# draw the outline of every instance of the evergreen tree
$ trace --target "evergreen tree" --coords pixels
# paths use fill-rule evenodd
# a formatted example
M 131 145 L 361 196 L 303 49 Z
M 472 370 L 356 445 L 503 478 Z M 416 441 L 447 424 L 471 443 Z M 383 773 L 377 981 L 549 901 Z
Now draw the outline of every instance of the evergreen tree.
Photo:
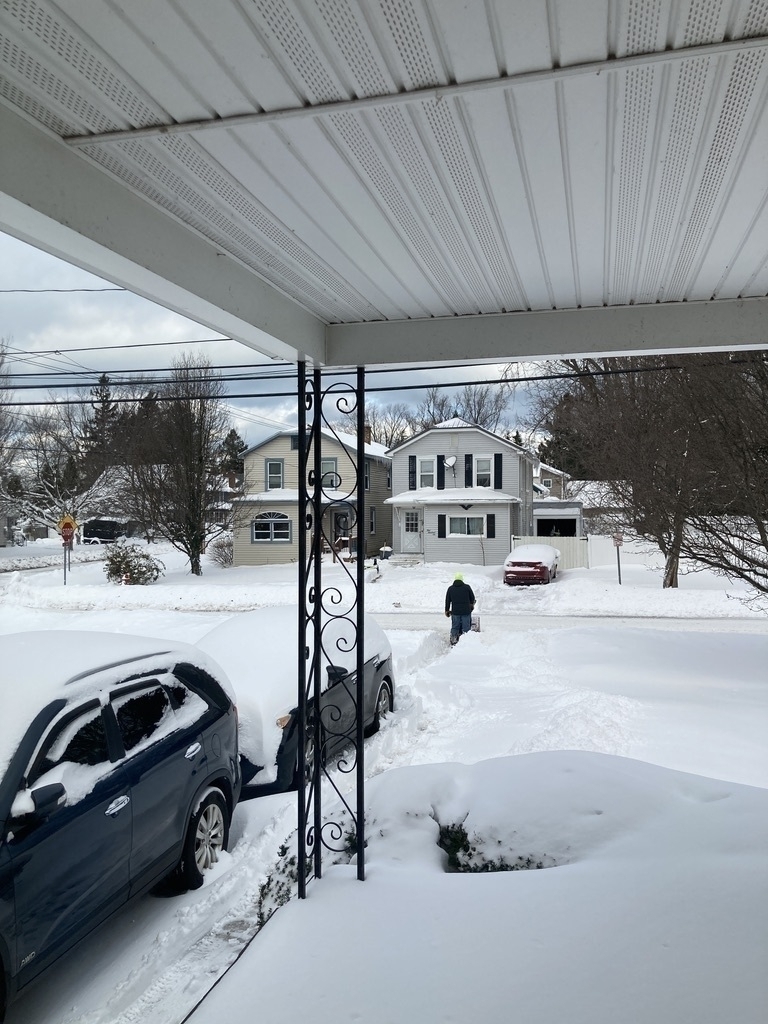
M 244 470 L 243 455 L 248 446 L 233 427 L 224 439 L 221 445 L 219 467 L 220 472 L 242 474 Z
M 101 374 L 98 384 L 90 389 L 91 407 L 93 411 L 84 424 L 82 439 L 83 463 L 83 473 L 86 479 L 92 482 L 106 469 L 120 462 L 120 436 L 121 418 L 118 403 L 114 400 L 108 374 Z

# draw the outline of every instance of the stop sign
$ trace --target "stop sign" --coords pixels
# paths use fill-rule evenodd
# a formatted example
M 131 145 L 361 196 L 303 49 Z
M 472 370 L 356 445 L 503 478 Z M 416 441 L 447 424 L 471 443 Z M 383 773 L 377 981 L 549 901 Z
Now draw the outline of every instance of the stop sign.
M 65 543 L 69 543 L 73 540 L 74 532 L 74 526 L 68 523 L 67 523 L 62 526 L 61 531 L 62 538 Z

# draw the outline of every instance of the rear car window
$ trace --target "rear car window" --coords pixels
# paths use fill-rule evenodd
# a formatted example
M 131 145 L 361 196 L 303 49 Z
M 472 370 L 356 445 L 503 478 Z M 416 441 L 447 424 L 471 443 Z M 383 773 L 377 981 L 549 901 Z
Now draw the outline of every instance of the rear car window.
M 159 684 L 153 687 L 113 698 L 113 705 L 126 753 L 133 750 L 143 742 L 156 738 L 173 730 L 176 725 L 170 700 L 164 688 Z

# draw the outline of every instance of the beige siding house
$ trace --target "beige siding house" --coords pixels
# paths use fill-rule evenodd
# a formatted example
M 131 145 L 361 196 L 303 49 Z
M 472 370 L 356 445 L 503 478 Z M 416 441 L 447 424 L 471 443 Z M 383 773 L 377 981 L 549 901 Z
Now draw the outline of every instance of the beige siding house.
M 427 562 L 444 561 L 488 565 L 501 564 L 512 548 L 512 536 L 533 531 L 533 457 L 519 446 L 480 427 L 456 418 L 437 425 L 405 441 L 390 451 L 392 457 L 393 495 L 389 500 L 394 510 L 393 527 L 393 547 L 395 554 L 420 556 Z
M 244 495 L 236 504 L 234 532 L 234 565 L 252 565 L 282 564 L 298 560 L 299 542 L 299 434 L 295 431 L 286 431 L 274 435 L 244 453 Z M 322 431 L 322 472 L 328 483 L 325 487 L 328 504 L 323 517 L 322 530 L 329 546 L 335 544 L 341 549 L 357 550 L 358 532 L 349 504 L 356 505 L 356 439 L 352 435 Z M 386 500 L 391 494 L 391 460 L 382 445 L 366 443 L 363 471 L 365 483 L 365 505 L 359 531 L 360 545 L 367 557 L 378 555 L 380 547 L 392 542 L 392 511 Z
M 566 498 L 566 485 L 570 478 L 567 473 L 539 461 L 538 460 L 534 467 L 534 490 L 540 493 L 542 497 L 550 497 L 555 499 L 562 500 Z

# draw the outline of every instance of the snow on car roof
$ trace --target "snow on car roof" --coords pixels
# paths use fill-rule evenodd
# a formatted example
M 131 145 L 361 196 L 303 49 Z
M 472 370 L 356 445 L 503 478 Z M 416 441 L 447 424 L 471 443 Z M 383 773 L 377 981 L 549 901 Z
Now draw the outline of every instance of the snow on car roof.
M 560 558 L 560 551 L 552 546 L 548 545 L 522 545 L 513 550 L 507 557 L 506 562 L 531 562 L 550 561 L 553 557 Z
M 298 702 L 298 608 L 294 606 L 273 606 L 235 615 L 203 636 L 197 644 L 221 665 L 234 686 L 239 715 L 241 750 L 254 762 L 272 771 L 281 737 L 275 720 L 295 708 Z M 324 627 L 323 642 L 322 676 L 325 683 L 327 663 L 339 665 L 352 672 L 356 665 L 354 611 L 351 619 L 329 619 Z M 384 632 L 372 618 L 365 616 L 365 661 L 376 655 L 383 659 L 391 654 L 390 643 Z M 306 639 L 311 653 L 314 639 L 310 636 Z
M 228 689 L 228 681 L 217 666 L 194 646 L 126 634 L 51 630 L 0 635 L 0 771 L 4 771 L 28 727 L 38 712 L 56 699 L 72 700 L 115 684 L 129 674 L 148 672 L 184 661 L 206 670 Z

